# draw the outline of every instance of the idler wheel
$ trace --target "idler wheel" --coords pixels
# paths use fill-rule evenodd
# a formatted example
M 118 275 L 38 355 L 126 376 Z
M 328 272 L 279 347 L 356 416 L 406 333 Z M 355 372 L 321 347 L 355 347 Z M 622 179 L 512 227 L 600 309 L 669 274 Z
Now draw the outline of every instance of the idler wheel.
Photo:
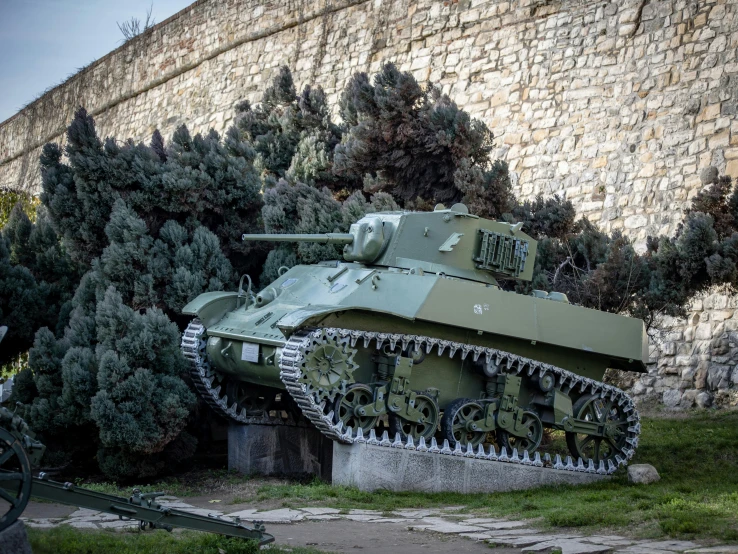
M 443 436 L 453 448 L 458 441 L 463 446 L 470 444 L 475 448 L 484 441 L 487 435 L 487 431 L 477 430 L 475 422 L 482 422 L 484 418 L 484 407 L 479 403 L 470 399 L 461 398 L 454 401 L 445 409 L 441 424 Z
M 17 520 L 24 510 L 29 500 L 32 483 L 32 476 L 30 462 L 20 440 L 4 429 L 0 427 L 0 532 Z
M 421 421 L 412 421 L 404 419 L 393 413 L 388 413 L 388 418 L 389 430 L 392 437 L 398 432 L 403 440 L 410 436 L 417 440 L 421 437 L 428 439 L 434 435 L 438 426 L 439 418 L 439 408 L 435 399 L 428 395 L 424 394 L 417 394 L 415 401 L 415 409 L 421 412 Z
M 628 423 L 627 416 L 619 405 L 611 399 L 602 398 L 598 395 L 584 395 L 575 402 L 572 411 L 576 419 L 599 423 L 604 426 L 604 436 L 589 435 L 575 432 L 566 432 L 567 445 L 574 459 L 581 457 L 586 463 L 591 458 L 597 466 L 600 460 L 615 460 L 615 456 L 619 454 L 622 458 L 626 458 L 625 452 Z
M 517 436 L 503 429 L 498 429 L 497 434 L 499 445 L 506 448 L 510 452 L 515 448 L 521 453 L 526 450 L 531 454 L 537 450 L 543 437 L 543 425 L 539 417 L 533 411 L 524 411 L 523 414 L 521 424 L 524 434 L 523 436 Z
M 335 424 L 339 421 L 343 421 L 343 428 L 351 427 L 354 434 L 358 428 L 362 429 L 364 436 L 368 435 L 369 431 L 374 428 L 378 420 L 378 416 L 369 416 L 361 415 L 361 408 L 370 405 L 374 403 L 374 394 L 372 389 L 368 385 L 362 384 L 354 384 L 347 389 L 346 393 L 338 398 L 334 410 Z
M 274 408 L 275 400 L 277 391 L 263 388 L 253 384 L 239 381 L 234 381 L 225 376 L 224 380 L 227 397 L 227 402 L 231 403 L 235 402 L 236 406 L 233 406 L 237 413 L 243 414 L 243 410 L 245 410 L 245 415 L 251 417 L 268 417 L 269 411 Z

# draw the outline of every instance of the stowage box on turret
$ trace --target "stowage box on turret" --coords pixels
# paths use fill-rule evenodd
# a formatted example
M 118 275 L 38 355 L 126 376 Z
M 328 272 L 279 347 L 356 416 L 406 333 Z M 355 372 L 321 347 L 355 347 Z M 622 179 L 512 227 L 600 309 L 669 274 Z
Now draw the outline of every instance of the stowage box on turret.
M 641 427 L 633 402 L 623 391 L 601 382 L 607 367 L 643 372 L 648 354 L 647 336 L 641 320 L 571 305 L 564 294 L 536 291 L 530 296 L 502 290 L 497 280 L 531 280 L 537 244 L 516 225 L 481 219 L 460 203 L 447 210 L 440 205 L 434 212 L 393 212 L 369 214 L 353 224 L 347 234 L 289 235 L 244 235 L 243 240 L 296 241 L 342 244 L 344 260 L 283 269 L 278 279 L 256 294 L 242 280 L 238 292 L 205 292 L 182 310 L 195 317 L 181 339 L 198 390 L 220 415 L 242 423 L 314 425 L 333 440 L 348 442 L 386 430 L 409 446 L 423 449 L 447 439 L 449 447 L 468 454 L 485 453 L 484 445 L 534 461 L 546 427 L 564 432 L 573 459 L 582 458 L 581 468 L 608 474 L 632 456 Z

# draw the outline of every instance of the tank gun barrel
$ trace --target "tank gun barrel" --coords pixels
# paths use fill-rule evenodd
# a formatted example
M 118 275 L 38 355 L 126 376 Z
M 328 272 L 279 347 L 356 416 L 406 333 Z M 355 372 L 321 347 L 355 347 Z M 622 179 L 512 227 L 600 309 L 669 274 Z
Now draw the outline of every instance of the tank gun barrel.
M 247 241 L 287 242 L 311 242 L 325 244 L 340 244 L 344 245 L 353 243 L 354 239 L 354 235 L 347 233 L 324 233 L 322 234 L 242 234 L 242 240 Z

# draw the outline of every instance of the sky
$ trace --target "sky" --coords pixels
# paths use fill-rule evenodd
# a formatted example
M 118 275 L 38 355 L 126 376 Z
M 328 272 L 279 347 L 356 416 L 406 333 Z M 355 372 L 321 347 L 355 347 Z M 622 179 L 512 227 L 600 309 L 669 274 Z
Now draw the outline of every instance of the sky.
M 57 85 L 83 67 L 123 44 L 123 37 L 117 25 L 133 17 L 143 20 L 151 6 L 153 19 L 158 23 L 191 4 L 195 0 L 153 0 L 103 0 L 0 0 L 0 102 L 0 122 L 5 121 L 47 89 Z

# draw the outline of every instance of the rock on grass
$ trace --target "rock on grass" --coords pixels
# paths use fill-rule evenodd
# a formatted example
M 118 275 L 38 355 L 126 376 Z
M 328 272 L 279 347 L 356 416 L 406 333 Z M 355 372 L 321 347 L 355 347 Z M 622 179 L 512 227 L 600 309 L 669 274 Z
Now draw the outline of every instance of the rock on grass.
M 628 466 L 628 482 L 636 484 L 648 484 L 659 481 L 660 477 L 655 467 L 649 464 L 636 464 Z

